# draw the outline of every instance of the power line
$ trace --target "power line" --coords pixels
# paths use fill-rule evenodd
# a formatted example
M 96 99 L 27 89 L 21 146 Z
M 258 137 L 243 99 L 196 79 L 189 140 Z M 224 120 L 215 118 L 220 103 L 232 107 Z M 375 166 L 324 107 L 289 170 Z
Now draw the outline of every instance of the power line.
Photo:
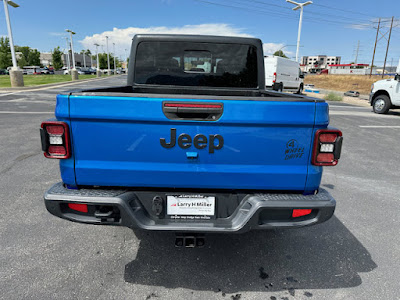
M 244 10 L 257 13 L 260 14 L 266 15 L 270 15 L 274 17 L 283 16 L 290 19 L 296 19 L 297 21 L 297 17 L 293 16 L 293 14 L 291 14 L 279 11 L 279 12 L 275 11 L 271 11 L 271 9 L 267 10 L 260 9 L 260 8 L 256 9 L 249 7 L 237 6 L 230 4 L 223 3 L 204 0 L 194 0 L 194 1 L 212 5 L 226 7 L 236 9 Z M 333 24 L 338 25 L 336 24 L 349 25 L 347 26 L 353 25 L 357 25 L 353 23 L 355 22 L 336 21 L 338 20 L 333 21 L 333 20 L 324 19 L 316 17 L 311 18 L 313 19 L 306 19 L 306 22 L 309 22 L 321 24 L 322 23 L 318 21 L 321 21 L 325 23 Z M 234 2 L 241 5 L 245 3 L 232 0 L 230 3 Z
M 369 22 L 370 20 L 371 19 L 365 20 L 367 19 L 357 19 L 353 17 L 355 16 L 351 17 L 341 16 L 329 14 L 318 11 L 318 15 L 324 15 L 332 17 L 336 19 L 341 18 L 339 19 L 355 21 Z M 265 1 L 255 0 L 247 0 L 247 2 L 258 3 L 267 6 L 271 6 L 278 7 L 290 10 L 292 9 L 288 7 Z M 309 12 L 304 12 L 310 15 L 315 13 L 316 12 L 312 12 L 308 11 Z M 351 12 L 353 15 L 355 14 Z M 313 8 L 310 9 L 313 10 Z
M 341 11 L 343 12 L 347 12 L 349 13 L 362 15 L 373 18 L 378 18 L 375 16 L 368 15 L 360 12 L 350 11 L 352 10 L 341 9 L 341 8 L 326 6 L 328 5 L 318 4 L 314 3 L 315 7 L 316 6 L 327 8 L 333 10 Z

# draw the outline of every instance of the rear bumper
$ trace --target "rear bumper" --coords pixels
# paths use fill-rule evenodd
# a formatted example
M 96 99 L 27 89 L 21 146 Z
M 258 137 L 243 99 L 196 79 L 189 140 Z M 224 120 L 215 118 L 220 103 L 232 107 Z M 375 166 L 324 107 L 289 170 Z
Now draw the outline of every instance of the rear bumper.
M 288 194 L 258 194 L 249 194 L 245 196 L 233 213 L 229 217 L 201 221 L 175 220 L 156 217 L 150 213 L 146 209 L 140 202 L 135 191 L 119 190 L 82 189 L 78 190 L 66 189 L 62 183 L 57 183 L 45 193 L 44 199 L 47 210 L 52 214 L 61 218 L 76 222 L 91 224 L 112 225 L 125 226 L 131 228 L 138 228 L 146 230 L 189 232 L 225 232 L 240 233 L 255 229 L 290 228 L 302 227 L 324 222 L 333 215 L 336 203 L 332 196 L 325 189 L 320 189 L 318 194 L 314 195 Z M 89 208 L 87 213 L 73 211 L 68 208 L 68 203 L 74 203 L 87 204 Z M 295 218 L 290 217 L 292 209 L 312 209 L 312 213 L 306 216 Z

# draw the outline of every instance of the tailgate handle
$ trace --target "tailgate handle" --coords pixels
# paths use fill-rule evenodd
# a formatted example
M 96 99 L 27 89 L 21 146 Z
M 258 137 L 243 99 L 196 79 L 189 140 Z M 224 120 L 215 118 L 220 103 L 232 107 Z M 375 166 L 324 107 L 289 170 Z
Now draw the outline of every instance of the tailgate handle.
M 223 103 L 205 102 L 202 103 L 198 102 L 163 102 L 163 112 L 168 119 L 175 120 L 184 120 L 207 121 L 215 121 L 219 119 L 222 115 L 223 111 Z

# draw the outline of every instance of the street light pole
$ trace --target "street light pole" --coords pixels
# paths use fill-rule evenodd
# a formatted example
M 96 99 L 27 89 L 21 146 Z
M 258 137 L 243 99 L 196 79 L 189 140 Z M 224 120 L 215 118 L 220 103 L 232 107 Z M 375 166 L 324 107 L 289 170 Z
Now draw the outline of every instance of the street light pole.
M 12 60 L 13 66 L 10 75 L 11 86 L 14 87 L 19 87 L 24 86 L 23 75 L 21 70 L 19 70 L 17 63 L 15 51 L 14 46 L 12 31 L 9 14 L 8 8 L 8 4 L 16 8 L 20 6 L 19 5 L 9 0 L 3 0 L 6 20 L 9 38 L 11 52 L 12 56 Z
M 127 70 L 128 68 L 128 60 L 127 49 L 125 49 L 126 62 L 125 67 Z
M 115 47 L 115 43 L 113 43 L 113 48 L 114 62 L 114 75 L 116 75 L 116 58 Z
M 86 57 L 85 50 L 83 50 L 83 58 L 84 68 L 86 68 L 86 60 L 85 55 Z
M 65 31 L 70 33 L 71 45 L 72 59 L 73 69 L 71 71 L 72 80 L 77 80 L 78 78 L 78 73 L 76 69 L 75 60 L 73 45 L 73 35 L 77 34 L 76 33 L 68 29 Z
M 73 69 L 76 69 L 75 60 L 74 54 L 73 43 L 73 35 L 77 34 L 76 33 L 68 29 L 65 29 L 67 30 L 65 31 L 70 33 L 71 45 L 72 57 Z
M 299 52 L 300 40 L 302 24 L 303 12 L 304 5 L 305 6 L 309 5 L 313 3 L 312 1 L 308 1 L 303 3 L 299 3 L 292 0 L 287 0 L 285 1 L 293 4 L 297 6 L 293 8 L 293 10 L 297 10 L 300 9 L 300 16 L 298 30 L 297 46 L 296 53 L 296 60 L 298 63 L 299 59 Z
M 67 65 L 68 63 L 67 68 L 69 71 L 70 69 L 70 61 L 69 52 L 70 48 L 69 44 L 68 37 L 65 37 L 66 41 L 66 43 L 67 49 L 66 47 L 67 53 Z
M 108 71 L 108 75 L 111 75 L 110 62 L 109 54 L 108 41 L 108 36 L 106 36 L 106 47 L 107 55 Z
M 99 57 L 98 48 L 99 44 L 95 43 L 94 45 L 96 46 L 96 55 L 97 63 L 96 67 L 97 67 L 96 73 L 97 77 L 101 77 L 101 72 L 99 66 Z

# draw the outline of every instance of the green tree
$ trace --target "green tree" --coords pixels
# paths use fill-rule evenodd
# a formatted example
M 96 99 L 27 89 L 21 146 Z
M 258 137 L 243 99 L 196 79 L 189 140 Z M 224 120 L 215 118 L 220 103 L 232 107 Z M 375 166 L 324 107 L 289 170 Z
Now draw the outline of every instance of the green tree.
M 30 50 L 28 57 L 28 61 L 29 65 L 34 66 L 40 66 L 40 52 L 36 49 Z
M 100 69 L 105 69 L 109 68 L 107 66 L 107 54 L 105 53 L 99 53 L 99 63 Z
M 100 69 L 108 69 L 107 57 L 107 53 L 99 53 L 99 63 Z M 112 54 L 111 53 L 109 57 L 110 61 L 110 69 L 114 69 L 114 58 Z M 118 60 L 116 57 L 116 64 L 118 67 Z
M 18 64 L 21 68 L 28 65 L 33 66 L 39 66 L 40 64 L 40 52 L 36 49 L 32 49 L 28 46 L 15 46 L 15 51 L 21 53 L 21 55 L 18 61 Z
M 15 46 L 15 50 L 16 52 L 20 52 L 21 54 L 18 60 L 18 65 L 21 69 L 22 68 L 25 66 L 29 65 L 28 58 L 31 48 L 27 46 Z
M 285 58 L 288 58 L 284 53 L 282 50 L 277 50 L 279 51 L 274 51 L 276 52 L 272 55 L 277 56 Z
M 59 46 L 55 48 L 54 49 L 52 55 L 53 66 L 55 70 L 60 70 L 63 66 L 62 55 L 64 54 L 61 51 Z
M 6 37 L 0 37 L 0 67 L 1 69 L 5 69 L 10 66 L 12 65 L 11 51 L 9 43 L 9 39 Z

